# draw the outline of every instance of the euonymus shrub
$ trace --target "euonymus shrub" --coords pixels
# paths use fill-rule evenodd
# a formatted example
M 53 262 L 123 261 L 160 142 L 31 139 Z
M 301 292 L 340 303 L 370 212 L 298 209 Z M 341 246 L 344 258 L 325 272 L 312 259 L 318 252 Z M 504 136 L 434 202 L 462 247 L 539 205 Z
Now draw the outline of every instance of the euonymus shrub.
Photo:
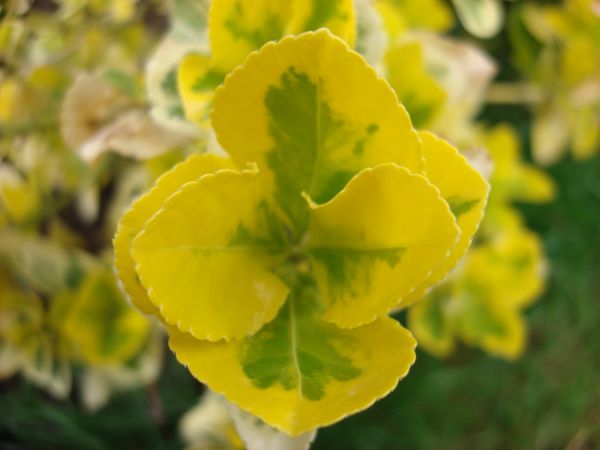
M 387 315 L 391 310 L 412 303 L 450 270 L 465 252 L 481 219 L 489 185 L 454 147 L 430 134 L 415 132 L 407 113 L 387 83 L 340 39 L 323 29 L 267 44 L 231 73 L 215 94 L 212 124 L 219 142 L 231 158 L 195 154 L 161 177 L 149 192 L 138 199 L 121 219 L 114 242 L 118 274 L 133 303 L 144 312 L 157 316 L 169 331 L 171 348 L 196 378 L 237 405 L 292 436 L 335 422 L 368 406 L 394 388 L 413 363 L 415 342 L 409 331 Z

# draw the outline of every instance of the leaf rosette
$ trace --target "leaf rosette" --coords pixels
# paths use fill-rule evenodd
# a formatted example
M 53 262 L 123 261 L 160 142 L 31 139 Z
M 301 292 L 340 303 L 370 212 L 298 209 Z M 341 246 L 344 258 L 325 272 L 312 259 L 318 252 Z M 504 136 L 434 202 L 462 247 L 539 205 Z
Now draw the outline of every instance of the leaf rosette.
M 270 43 L 248 57 L 215 93 L 212 122 L 217 138 L 231 158 L 222 158 L 209 154 L 193 156 L 162 176 L 148 193 L 138 199 L 121 220 L 114 241 L 118 274 L 133 303 L 144 312 L 158 316 L 169 330 L 171 348 L 197 379 L 253 415 L 293 436 L 329 424 L 366 407 L 389 392 L 408 371 L 414 360 L 415 339 L 387 313 L 414 301 L 433 284 L 440 280 L 465 252 L 480 221 L 489 185 L 452 146 L 428 133 L 417 133 L 389 85 L 340 39 L 324 29 Z

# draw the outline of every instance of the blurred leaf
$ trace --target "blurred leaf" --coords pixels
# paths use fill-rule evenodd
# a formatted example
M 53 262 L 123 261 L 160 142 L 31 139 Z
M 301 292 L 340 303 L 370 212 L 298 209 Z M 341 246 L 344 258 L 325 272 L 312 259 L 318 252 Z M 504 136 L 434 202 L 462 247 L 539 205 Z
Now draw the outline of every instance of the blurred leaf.
M 503 23 L 504 18 L 504 14 L 500 0 L 453 0 L 456 9 L 459 17 L 462 23 L 469 32 L 480 38 L 489 38 L 495 35 L 500 29 Z
M 91 257 L 82 252 L 61 247 L 55 242 L 33 235 L 22 234 L 5 228 L 0 233 L 0 258 L 14 276 L 26 285 L 45 295 L 52 296 L 59 292 L 77 289 L 84 278 L 83 274 L 87 273 L 95 264 Z

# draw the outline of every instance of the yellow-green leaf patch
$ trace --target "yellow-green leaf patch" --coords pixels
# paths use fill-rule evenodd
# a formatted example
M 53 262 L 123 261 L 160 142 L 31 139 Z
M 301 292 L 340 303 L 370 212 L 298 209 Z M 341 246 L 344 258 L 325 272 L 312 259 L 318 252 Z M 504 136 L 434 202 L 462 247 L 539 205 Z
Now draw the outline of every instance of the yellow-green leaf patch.
M 287 296 L 288 288 L 271 270 L 278 265 L 285 236 L 284 231 L 271 208 L 257 173 L 250 171 L 221 171 L 200 178 L 185 185 L 165 202 L 161 209 L 146 224 L 142 232 L 133 240 L 131 251 L 141 283 L 146 289 L 153 304 L 157 306 L 165 320 L 199 339 L 213 340 L 240 338 L 255 332 L 274 317 Z
M 211 3 L 210 16 L 210 38 L 212 51 L 210 55 L 190 54 L 180 64 L 178 74 L 178 85 L 187 118 L 204 128 L 209 125 L 208 120 L 212 105 L 214 90 L 237 65 L 241 64 L 248 55 L 268 42 L 283 38 L 284 36 L 325 27 L 346 41 L 349 45 L 353 45 L 356 25 L 352 0 L 293 0 L 285 2 L 275 2 L 267 0 L 216 0 Z
M 443 88 L 426 70 L 422 45 L 418 42 L 410 42 L 395 45 L 389 49 L 385 56 L 385 60 L 387 72 L 386 77 L 395 91 L 402 103 L 409 111 L 412 122 L 419 128 L 429 123 L 442 108 L 446 101 L 447 94 Z
M 228 168 L 233 168 L 231 161 L 211 155 L 193 155 L 185 161 L 179 164 L 160 178 L 149 192 L 138 198 L 127 212 L 120 219 L 113 242 L 115 254 L 115 268 L 124 288 L 133 304 L 145 313 L 161 317 L 160 312 L 150 300 L 145 289 L 141 285 L 135 270 L 135 263 L 130 254 L 131 241 L 142 229 L 144 225 L 160 208 L 165 201 L 169 197 L 187 182 L 193 181 L 209 173 Z
M 417 340 L 419 346 L 431 353 L 439 357 L 446 357 L 451 353 L 455 346 L 455 332 L 450 314 L 448 312 L 453 287 L 453 283 L 446 283 L 443 285 L 435 288 L 427 297 L 413 305 L 408 310 L 408 324 L 409 328 Z
M 60 298 L 67 304 L 53 304 L 53 309 L 62 308 L 62 316 L 55 318 L 60 321 L 61 331 L 73 346 L 76 358 L 91 364 L 122 364 L 133 358 L 147 341 L 150 330 L 150 325 L 147 319 L 127 304 L 118 288 L 111 272 L 103 271 L 89 277 L 77 295 L 67 295 Z
M 281 38 L 285 34 L 286 24 L 292 12 L 293 2 L 277 2 L 266 0 L 219 0 L 211 2 L 209 31 L 214 67 L 226 74 L 243 61 L 246 56 L 267 42 Z
M 425 157 L 425 170 L 427 178 L 439 189 L 442 196 L 448 203 L 460 229 L 460 237 L 456 245 L 452 248 L 450 256 L 434 269 L 423 283 L 412 293 L 400 303 L 401 308 L 407 306 L 422 298 L 429 288 L 443 279 L 452 268 L 467 251 L 483 217 L 490 187 L 486 180 L 468 162 L 453 146 L 446 141 L 428 132 L 419 132 Z
M 299 33 L 304 31 L 317 30 L 321 28 L 326 28 L 346 42 L 352 47 L 354 43 L 356 31 L 356 21 L 353 0 L 297 0 L 293 2 L 294 4 L 294 13 L 293 18 L 290 24 L 290 33 Z
M 502 298 L 497 298 L 487 282 L 481 283 L 473 277 L 466 277 L 456 289 L 461 293 L 460 298 L 453 298 L 452 305 L 454 310 L 453 319 L 457 333 L 465 342 L 471 345 L 478 345 L 488 352 L 507 358 L 517 357 L 522 351 L 525 343 L 525 325 L 518 309 L 503 304 Z
M 248 54 L 270 41 L 274 41 L 288 35 L 321 28 L 327 28 L 353 46 L 356 25 L 352 0 L 299 0 L 281 1 L 259 0 L 216 0 L 212 2 L 210 13 L 210 39 L 215 69 L 226 74 L 243 62 Z
M 324 317 L 340 326 L 350 327 L 369 322 L 389 310 L 427 279 L 431 270 L 445 262 L 459 235 L 454 217 L 437 189 L 422 176 L 413 174 L 394 164 L 385 164 L 372 169 L 366 169 L 353 178 L 343 191 L 328 203 L 312 207 L 308 239 L 309 253 L 326 308 Z
M 181 95 L 181 99 L 186 117 L 193 122 L 205 127 L 209 125 L 209 121 L 214 91 L 223 81 L 225 77 L 223 73 L 216 70 L 211 66 L 212 62 L 209 56 L 191 53 L 182 59 L 177 74 L 177 84 Z
M 199 380 L 208 384 L 214 391 L 222 393 L 232 402 L 292 436 L 335 422 L 348 414 L 365 408 L 390 391 L 407 372 L 414 361 L 414 338 L 392 318 L 382 318 L 366 326 L 345 330 L 319 319 L 318 291 L 308 275 L 302 275 L 294 281 L 289 300 L 275 319 L 255 335 L 240 341 L 209 343 L 196 340 L 187 334 L 175 331 L 170 333 L 169 344 L 179 359 Z
M 300 193 L 305 192 L 317 203 L 329 201 L 359 170 L 388 162 L 395 162 L 415 172 L 422 170 L 420 145 L 407 114 L 386 82 L 340 39 L 335 38 L 326 30 L 283 39 L 277 44 L 269 44 L 248 58 L 244 66 L 230 75 L 215 96 L 213 123 L 219 141 L 237 163 L 256 162 L 264 175 L 274 181 L 276 199 L 296 227 L 299 236 L 305 227 L 308 211 Z

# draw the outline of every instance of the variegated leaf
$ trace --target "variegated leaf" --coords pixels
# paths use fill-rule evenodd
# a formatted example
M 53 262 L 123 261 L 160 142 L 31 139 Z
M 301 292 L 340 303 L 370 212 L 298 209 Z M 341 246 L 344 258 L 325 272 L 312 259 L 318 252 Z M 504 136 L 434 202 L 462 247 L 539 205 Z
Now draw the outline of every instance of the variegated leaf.
M 148 339 L 151 325 L 146 318 L 128 305 L 117 286 L 113 274 L 109 271 L 102 271 L 89 277 L 77 294 L 64 295 L 56 299 L 52 306 L 56 311 L 51 311 L 64 337 L 73 348 L 73 357 L 89 364 L 110 365 L 124 364 L 136 356 Z
M 326 27 L 352 45 L 354 40 L 355 28 L 355 20 L 352 0 L 293 0 L 289 1 L 249 0 L 214 0 L 211 6 L 210 15 L 210 38 L 214 65 L 214 69 L 223 73 L 228 73 L 245 59 L 248 54 L 270 41 L 280 39 L 287 35 Z
M 490 197 L 490 203 L 502 203 L 511 200 L 517 200 L 529 202 L 547 202 L 555 196 L 555 188 L 553 180 L 545 172 L 525 163 L 521 158 L 518 138 L 515 130 L 507 125 L 499 125 L 486 132 L 483 138 L 484 145 L 494 161 L 494 170 L 491 177 L 491 183 L 494 187 Z
M 471 251 L 466 265 L 469 276 L 485 281 L 488 286 L 488 291 L 492 291 L 502 304 L 515 308 L 521 308 L 530 304 L 537 299 L 543 289 L 546 272 L 546 262 L 544 261 L 542 245 L 537 235 L 524 229 L 515 229 L 503 233 L 497 236 L 489 243 L 479 246 Z
M 210 155 L 193 155 L 158 179 L 154 187 L 147 193 L 140 197 L 122 217 L 119 222 L 113 242 L 115 257 L 115 267 L 120 280 L 132 303 L 144 313 L 154 315 L 161 318 L 160 311 L 150 300 L 146 291 L 140 283 L 135 270 L 135 263 L 130 254 L 131 243 L 133 239 L 142 229 L 145 223 L 161 208 L 162 204 L 184 184 L 198 179 L 204 175 L 228 168 L 233 168 L 233 164 L 229 160 Z
M 223 81 L 225 77 L 224 73 L 214 69 L 212 66 L 212 60 L 210 56 L 197 53 L 189 53 L 181 62 L 178 69 L 177 82 L 179 88 L 183 106 L 187 119 L 203 127 L 207 127 L 209 123 L 214 91 Z
M 324 318 L 343 327 L 351 327 L 366 323 L 387 312 L 415 290 L 429 277 L 432 270 L 447 261 L 459 235 L 459 230 L 447 204 L 440 196 L 439 191 L 422 176 L 413 174 L 394 164 L 387 164 L 363 171 L 350 181 L 344 190 L 328 203 L 312 207 L 308 238 L 309 254 L 325 305 Z
M 248 170 L 240 172 L 224 170 L 187 183 L 164 203 L 159 211 L 148 221 L 132 243 L 131 254 L 136 264 L 135 269 L 152 302 L 168 324 L 174 325 L 198 339 L 216 340 L 241 338 L 254 333 L 273 318 L 287 297 L 288 287 L 272 272 L 281 260 L 285 234 L 257 173 Z
M 314 282 L 307 275 L 300 275 L 293 284 L 289 300 L 275 319 L 253 336 L 238 341 L 213 343 L 194 339 L 191 335 L 171 329 L 169 344 L 181 363 L 187 366 L 194 376 L 214 390 L 226 396 L 230 401 L 275 427 L 293 436 L 330 424 L 353 412 L 366 408 L 379 398 L 387 394 L 408 371 L 415 359 L 414 350 L 415 342 L 409 332 L 391 318 L 381 318 L 371 324 L 346 331 L 320 319 L 318 296 Z
M 230 75 L 215 96 L 213 123 L 219 141 L 237 163 L 256 162 L 263 175 L 274 184 L 276 200 L 295 226 L 294 232 L 299 237 L 306 225 L 308 209 L 299 193 L 305 192 L 317 203 L 326 202 L 335 196 L 354 175 L 364 168 L 387 162 L 394 162 L 415 172 L 421 171 L 423 164 L 419 142 L 408 115 L 386 82 L 340 39 L 334 38 L 326 29 L 283 39 L 278 43 L 270 43 L 248 58 L 244 66 Z
M 434 184 L 440 191 L 441 196 L 447 201 L 460 229 L 460 237 L 457 243 L 452 249 L 448 258 L 441 264 L 434 268 L 425 281 L 413 292 L 400 302 L 400 307 L 405 307 L 419 300 L 430 287 L 441 281 L 464 255 L 469 247 L 483 217 L 484 212 L 490 187 L 487 182 L 452 145 L 428 132 L 420 132 L 425 158 L 425 170 L 428 180 Z
M 519 310 L 503 304 L 503 299 L 495 296 L 488 283 L 479 281 L 472 277 L 468 276 L 460 281 L 459 285 L 455 289 L 461 294 L 452 298 L 450 306 L 453 313 L 452 319 L 457 333 L 468 345 L 479 346 L 487 352 L 510 359 L 520 356 L 525 343 L 525 326 L 524 321 Z
M 450 355 L 455 346 L 455 332 L 449 311 L 450 301 L 454 284 L 450 282 L 436 287 L 426 298 L 411 306 L 408 310 L 408 326 L 416 339 L 419 347 L 436 356 L 442 358 Z
M 412 121 L 417 128 L 427 125 L 445 104 L 446 98 L 446 92 L 436 79 L 427 73 L 423 53 L 423 48 L 419 42 L 409 42 L 396 45 L 389 49 L 385 56 L 386 67 L 387 71 L 386 78 L 409 113 Z

